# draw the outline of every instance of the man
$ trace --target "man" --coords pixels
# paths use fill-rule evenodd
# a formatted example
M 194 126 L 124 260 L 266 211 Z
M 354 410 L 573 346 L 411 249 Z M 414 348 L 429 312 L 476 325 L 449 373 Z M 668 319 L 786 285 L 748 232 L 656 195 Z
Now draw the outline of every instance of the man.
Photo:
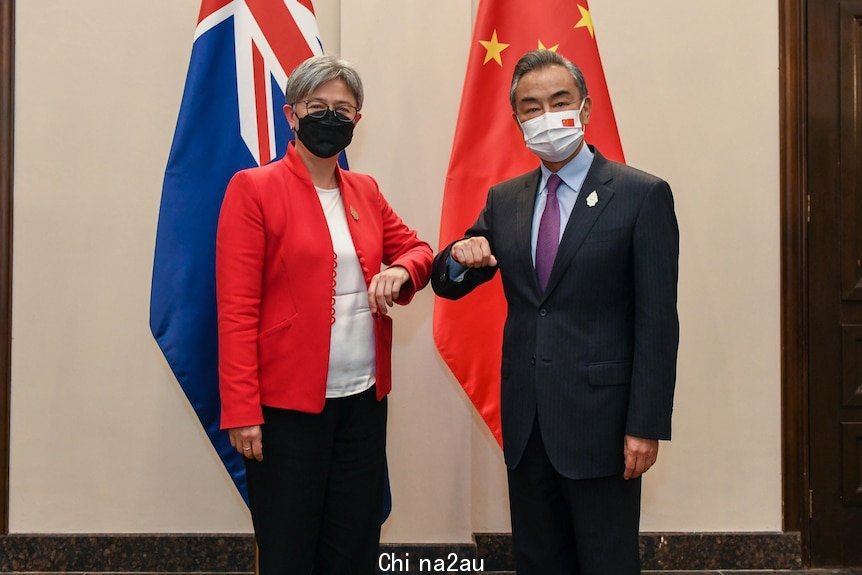
M 493 187 L 474 226 L 435 258 L 432 286 L 439 296 L 457 300 L 500 271 L 508 306 L 503 342 L 501 394 L 503 445 L 508 474 L 512 528 L 519 575 L 626 575 L 640 573 L 638 546 L 641 476 L 656 462 L 659 439 L 669 439 L 679 331 L 676 304 L 678 268 L 678 231 L 669 184 L 653 176 L 609 160 L 583 142 L 583 127 L 589 123 L 591 104 L 582 72 L 562 56 L 544 49 L 526 53 L 515 67 L 510 94 L 514 120 L 519 124 L 527 145 L 541 160 L 540 168 Z

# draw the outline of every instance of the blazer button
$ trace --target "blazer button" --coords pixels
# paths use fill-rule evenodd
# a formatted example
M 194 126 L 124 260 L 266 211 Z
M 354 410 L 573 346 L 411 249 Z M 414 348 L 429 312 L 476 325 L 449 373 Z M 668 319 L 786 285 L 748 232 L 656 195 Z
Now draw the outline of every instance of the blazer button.
M 537 365 L 536 364 L 536 357 L 534 356 L 532 356 L 530 360 L 530 364 L 533 366 Z
M 334 316 L 332 317 L 331 318 L 331 325 L 334 325 L 335 321 L 336 321 Z
M 548 313 L 546 309 L 542 308 L 541 310 L 540 308 L 539 314 L 541 317 L 545 317 L 547 314 Z

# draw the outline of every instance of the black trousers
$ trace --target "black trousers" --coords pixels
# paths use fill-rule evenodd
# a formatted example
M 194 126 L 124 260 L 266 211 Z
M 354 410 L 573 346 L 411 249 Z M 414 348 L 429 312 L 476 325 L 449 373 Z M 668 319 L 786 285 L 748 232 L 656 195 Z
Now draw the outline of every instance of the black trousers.
M 387 399 L 377 402 L 374 387 L 350 397 L 327 400 L 322 414 L 314 414 L 264 407 L 263 444 L 263 462 L 245 459 L 252 516 L 259 552 L 260 575 L 372 575 L 376 570 L 384 492 Z
M 515 556 L 518 575 L 635 575 L 640 574 L 639 544 L 641 478 L 625 481 L 621 475 L 594 479 L 574 480 L 558 474 L 548 458 L 537 420 L 521 460 L 517 468 L 508 470 L 510 506 Z M 623 448 L 621 444 L 619 457 L 623 458 Z

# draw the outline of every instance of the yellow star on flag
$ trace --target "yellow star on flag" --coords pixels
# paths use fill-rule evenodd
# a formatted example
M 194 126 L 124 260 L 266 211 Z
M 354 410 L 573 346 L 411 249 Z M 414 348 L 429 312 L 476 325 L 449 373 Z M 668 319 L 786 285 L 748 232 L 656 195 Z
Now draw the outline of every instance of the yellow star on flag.
M 575 29 L 585 27 L 587 28 L 592 38 L 594 38 L 594 32 L 592 20 L 590 12 L 587 9 L 580 5 L 577 6 L 581 14 L 581 18 L 579 22 L 574 26 Z
M 559 46 L 559 44 L 557 44 L 551 47 L 546 47 L 540 39 L 538 42 L 538 49 L 541 50 L 547 50 L 553 52 L 557 52 L 557 50 Z
M 485 58 L 483 64 L 487 63 L 492 59 L 494 60 L 502 67 L 501 53 L 511 45 L 509 44 L 500 43 L 497 38 L 497 33 L 495 28 L 490 41 L 478 41 L 486 50 Z

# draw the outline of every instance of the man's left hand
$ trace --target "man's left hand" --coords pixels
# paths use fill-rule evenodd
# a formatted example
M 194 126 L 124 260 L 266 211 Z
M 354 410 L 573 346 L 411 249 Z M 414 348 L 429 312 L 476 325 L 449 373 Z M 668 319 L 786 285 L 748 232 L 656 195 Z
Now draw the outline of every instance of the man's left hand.
M 624 475 L 624 479 L 628 480 L 639 477 L 653 466 L 657 459 L 658 449 L 658 440 L 650 439 L 644 439 L 629 435 L 625 435 L 624 446 L 625 468 Z
M 379 312 L 386 315 L 389 307 L 393 307 L 395 300 L 399 297 L 400 289 L 405 283 L 411 279 L 407 269 L 401 266 L 392 266 L 374 276 L 371 281 L 368 290 L 369 307 L 372 314 Z

